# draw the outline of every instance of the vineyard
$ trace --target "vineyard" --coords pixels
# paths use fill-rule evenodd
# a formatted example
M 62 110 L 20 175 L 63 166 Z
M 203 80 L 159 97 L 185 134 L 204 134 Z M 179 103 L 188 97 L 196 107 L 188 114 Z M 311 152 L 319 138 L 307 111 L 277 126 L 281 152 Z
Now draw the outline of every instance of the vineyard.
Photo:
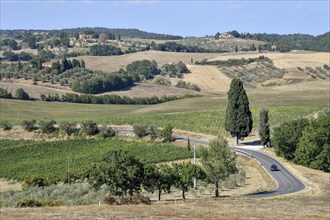
M 120 149 L 125 150 L 135 156 L 143 162 L 148 163 L 155 163 L 189 158 L 193 156 L 192 152 L 188 152 L 186 148 L 177 147 L 170 144 L 131 142 L 114 139 L 90 140 L 72 140 L 51 142 L 41 141 L 7 140 L 1 140 L 0 157 L 1 163 L 7 166 L 0 166 L 0 176 L 10 179 L 24 180 L 25 178 L 33 175 L 37 175 L 41 177 L 49 177 L 59 180 L 63 179 L 68 171 L 74 174 L 78 174 L 82 172 L 93 163 L 97 163 L 103 159 L 104 155 L 110 151 Z

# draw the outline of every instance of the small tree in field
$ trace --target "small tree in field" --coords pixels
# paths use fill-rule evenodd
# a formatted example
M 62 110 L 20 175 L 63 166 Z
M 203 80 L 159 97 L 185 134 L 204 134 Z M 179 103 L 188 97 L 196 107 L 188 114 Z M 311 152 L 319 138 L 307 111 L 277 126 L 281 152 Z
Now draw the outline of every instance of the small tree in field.
M 23 90 L 25 89 L 20 88 L 16 90 L 15 95 L 17 99 L 24 100 L 29 100 L 30 97 L 29 97 L 28 93 Z
M 39 127 L 43 134 L 44 133 L 49 134 L 55 131 L 57 129 L 53 126 L 57 123 L 53 120 L 49 120 L 43 121 L 43 120 L 39 122 Z
M 86 121 L 88 122 L 83 122 L 81 125 L 81 130 L 87 134 L 88 135 L 95 135 L 99 133 L 99 130 L 96 122 L 90 121 Z
M 225 129 L 231 133 L 231 135 L 235 140 L 235 144 L 237 145 L 240 138 L 247 137 L 251 132 L 253 123 L 252 119 L 252 115 L 249 109 L 249 102 L 246 93 L 245 89 L 243 88 L 243 84 L 241 80 L 236 78 L 232 80 L 228 93 L 228 102 L 226 110 L 225 125 Z
M 169 125 L 167 125 L 161 132 L 160 130 L 160 134 L 159 134 L 162 139 L 163 137 L 163 141 L 166 142 L 171 142 L 173 140 L 172 136 L 173 130 L 173 126 Z
M 262 109 L 260 112 L 260 119 L 259 136 L 261 140 L 262 145 L 265 146 L 270 146 L 270 127 L 269 123 L 268 110 Z
M 181 189 L 182 191 L 182 198 L 185 199 L 185 192 L 187 192 L 189 188 L 189 187 L 193 187 L 193 179 L 195 172 L 195 167 L 193 164 L 189 163 L 182 163 L 180 164 L 173 164 L 173 169 L 175 177 L 175 186 Z
M 202 163 L 207 175 L 209 180 L 215 184 L 215 197 L 219 197 L 219 181 L 224 180 L 230 176 L 230 175 L 238 172 L 236 165 L 236 156 L 234 152 L 230 152 L 227 141 L 223 137 L 219 137 L 211 142 L 208 149 L 201 149 L 202 155 Z
M 171 186 L 174 184 L 175 178 L 174 173 L 173 175 L 173 170 L 167 165 L 162 164 L 162 165 L 156 167 L 154 166 L 148 165 L 150 166 L 145 166 L 144 173 L 144 178 L 143 185 L 145 189 L 149 192 L 153 193 L 154 191 L 158 190 L 158 200 L 160 200 L 162 191 L 165 192 L 170 193 Z

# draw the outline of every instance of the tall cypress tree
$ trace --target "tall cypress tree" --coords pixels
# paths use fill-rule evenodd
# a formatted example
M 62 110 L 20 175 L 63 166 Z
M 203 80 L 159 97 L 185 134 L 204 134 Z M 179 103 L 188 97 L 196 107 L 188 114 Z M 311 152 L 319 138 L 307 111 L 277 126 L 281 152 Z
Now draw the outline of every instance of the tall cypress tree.
M 228 92 L 228 102 L 226 110 L 225 129 L 231 133 L 231 135 L 235 140 L 237 146 L 240 138 L 247 137 L 250 133 L 252 129 L 253 122 L 251 113 L 249 109 L 249 103 L 248 98 L 242 82 L 240 79 L 233 79 L 231 83 L 230 88 Z
M 270 138 L 270 128 L 269 123 L 268 110 L 264 109 L 263 108 L 260 112 L 260 119 L 259 132 L 259 136 L 261 140 L 262 145 L 265 146 L 269 146 Z

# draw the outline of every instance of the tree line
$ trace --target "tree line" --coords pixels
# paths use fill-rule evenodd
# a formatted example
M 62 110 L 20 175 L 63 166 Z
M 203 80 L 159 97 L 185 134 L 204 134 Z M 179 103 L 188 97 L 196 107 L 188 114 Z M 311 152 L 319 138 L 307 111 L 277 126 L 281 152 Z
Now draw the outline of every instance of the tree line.
M 228 32 L 236 38 L 246 39 L 250 39 L 268 42 L 272 45 L 276 45 L 276 50 L 282 52 L 287 52 L 291 50 L 306 50 L 315 51 L 330 52 L 330 44 L 329 42 L 330 32 L 320 35 L 316 36 L 305 34 L 289 34 L 283 35 L 277 34 L 255 33 L 254 34 L 248 33 L 240 33 L 235 30 Z
M 113 94 L 109 95 L 101 95 L 97 96 L 89 94 L 82 94 L 80 95 L 72 93 L 68 93 L 61 96 L 57 94 L 52 95 L 50 94 L 46 95 L 42 94 L 40 96 L 41 100 L 51 102 L 51 101 L 64 102 L 78 103 L 91 104 L 121 104 L 144 105 L 150 105 L 163 103 L 180 99 L 192 97 L 197 97 L 193 95 L 187 95 L 179 97 L 175 96 L 167 96 L 165 95 L 160 98 L 156 96 L 148 97 L 133 97 L 133 98 L 126 96 L 121 96 Z
M 276 154 L 288 160 L 298 164 L 312 168 L 321 170 L 326 172 L 330 172 L 330 129 L 329 131 L 330 123 L 330 114 L 328 113 L 319 116 L 315 119 L 310 120 L 306 119 L 299 119 L 283 123 L 281 126 L 274 128 L 274 134 L 272 140 L 272 144 L 275 149 Z

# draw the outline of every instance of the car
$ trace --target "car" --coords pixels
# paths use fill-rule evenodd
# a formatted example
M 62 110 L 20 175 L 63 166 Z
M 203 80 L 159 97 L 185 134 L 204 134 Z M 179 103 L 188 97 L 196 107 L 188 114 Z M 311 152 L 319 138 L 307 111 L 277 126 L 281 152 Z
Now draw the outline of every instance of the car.
M 270 167 L 270 170 L 273 171 L 278 171 L 279 170 L 276 164 L 272 164 Z

